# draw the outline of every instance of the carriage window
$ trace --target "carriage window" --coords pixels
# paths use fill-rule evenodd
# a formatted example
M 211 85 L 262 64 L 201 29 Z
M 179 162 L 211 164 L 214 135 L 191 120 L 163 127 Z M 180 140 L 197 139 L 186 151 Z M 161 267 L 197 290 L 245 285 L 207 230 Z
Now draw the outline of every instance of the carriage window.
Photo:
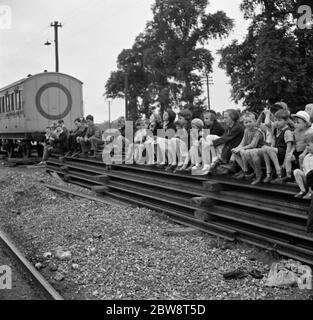
M 11 93 L 10 96 L 11 103 L 11 107 L 10 110 L 13 111 L 14 111 L 15 108 L 14 93 Z
M 3 113 L 3 106 L 2 97 L 0 97 L 0 113 Z
M 10 110 L 10 96 L 8 95 L 6 95 L 5 99 L 6 97 L 5 101 L 6 99 L 6 112 L 9 112 Z
M 18 110 L 18 91 L 15 91 L 14 94 L 14 102 L 15 110 Z
M 21 111 L 23 104 L 23 91 L 19 91 L 18 94 L 19 98 L 19 102 L 18 107 Z
M 5 111 L 5 98 L 3 95 L 1 98 L 1 112 L 4 113 Z
M 20 91 L 16 91 L 15 94 L 15 102 L 16 110 L 20 110 Z

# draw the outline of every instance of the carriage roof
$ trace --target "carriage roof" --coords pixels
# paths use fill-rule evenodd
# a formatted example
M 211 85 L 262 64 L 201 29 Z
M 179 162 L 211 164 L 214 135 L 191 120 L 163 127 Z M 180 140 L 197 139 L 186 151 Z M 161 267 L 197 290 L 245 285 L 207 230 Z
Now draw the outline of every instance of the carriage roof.
M 73 79 L 83 84 L 83 82 L 76 78 L 67 74 L 58 72 L 42 72 L 44 73 L 39 73 L 34 75 L 28 76 L 30 77 L 23 78 L 15 82 L 0 88 L 0 92 L 3 91 L 4 91 L 10 88 L 15 87 L 19 85 L 24 83 L 24 82 L 34 78 L 41 75 L 59 75 L 68 77 Z

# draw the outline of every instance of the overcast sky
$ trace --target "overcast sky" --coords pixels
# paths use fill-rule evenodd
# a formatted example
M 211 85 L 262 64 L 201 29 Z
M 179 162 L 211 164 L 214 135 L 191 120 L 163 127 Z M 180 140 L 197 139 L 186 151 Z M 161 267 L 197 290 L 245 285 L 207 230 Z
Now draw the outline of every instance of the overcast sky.
M 85 114 L 93 114 L 97 123 L 108 119 L 108 105 L 102 96 L 104 92 L 104 85 L 109 76 L 111 71 L 116 70 L 116 62 L 118 54 L 125 48 L 130 48 L 133 44 L 136 36 L 144 30 L 147 21 L 152 18 L 151 7 L 155 0 L 9 0 L 0 0 L 0 5 L 9 5 L 12 12 L 12 29 L 0 29 L 0 88 L 28 75 L 41 72 L 45 69 L 55 71 L 54 46 L 43 46 L 48 39 L 53 43 L 54 35 L 49 23 L 57 20 L 64 24 L 59 31 L 59 41 L 60 71 L 76 77 L 84 83 L 83 91 Z M 235 22 L 235 28 L 230 37 L 222 41 L 217 40 L 209 43 L 208 48 L 213 52 L 235 39 L 241 40 L 246 33 L 248 24 L 239 9 L 240 0 L 211 0 L 209 9 L 212 13 L 218 10 L 224 10 Z M 212 108 L 219 111 L 231 106 L 237 106 L 230 100 L 230 93 L 229 78 L 226 77 L 225 72 L 217 67 L 219 56 L 214 54 L 215 59 L 213 77 L 214 85 L 210 88 Z M 124 114 L 124 101 L 113 100 L 110 118 L 115 119 L 119 116 Z

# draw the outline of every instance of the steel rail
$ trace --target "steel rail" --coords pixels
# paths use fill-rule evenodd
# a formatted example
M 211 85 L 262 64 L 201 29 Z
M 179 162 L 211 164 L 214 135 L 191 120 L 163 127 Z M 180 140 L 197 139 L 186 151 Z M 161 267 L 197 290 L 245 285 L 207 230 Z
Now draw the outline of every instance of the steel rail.
M 0 243 L 10 254 L 18 263 L 23 269 L 40 288 L 46 297 L 50 300 L 64 300 L 62 297 L 48 282 L 34 267 L 17 248 L 8 237 L 0 230 Z

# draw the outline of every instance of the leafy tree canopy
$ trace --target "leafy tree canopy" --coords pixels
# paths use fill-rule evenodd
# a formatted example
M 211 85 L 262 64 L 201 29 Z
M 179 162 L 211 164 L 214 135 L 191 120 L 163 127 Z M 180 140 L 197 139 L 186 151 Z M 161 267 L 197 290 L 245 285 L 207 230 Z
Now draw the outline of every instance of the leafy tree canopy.
M 251 20 L 247 35 L 241 44 L 235 40 L 229 45 L 220 50 L 221 58 L 219 66 L 225 70 L 231 81 L 232 89 L 232 97 L 235 102 L 242 101 L 243 105 L 255 110 L 262 108 L 267 103 L 274 103 L 278 101 L 285 101 L 293 111 L 303 108 L 305 104 L 313 101 L 313 61 L 312 57 L 313 41 L 311 30 L 297 28 L 297 20 L 299 16 L 296 10 L 304 1 L 286 0 L 243 0 L 241 6 L 245 18 Z
M 117 71 L 112 72 L 110 77 L 105 86 L 107 95 L 120 96 L 124 90 L 126 74 L 128 82 L 128 94 L 129 108 L 134 116 L 139 113 L 149 113 L 149 109 L 152 103 L 156 102 L 160 103 L 162 109 L 184 102 L 190 106 L 202 108 L 204 102 L 200 98 L 202 93 L 201 76 L 203 72 L 212 72 L 213 55 L 205 46 L 212 39 L 227 37 L 233 26 L 233 22 L 222 10 L 212 14 L 207 12 L 208 0 L 157 0 L 152 8 L 153 14 L 153 19 L 147 23 L 145 30 L 137 37 L 132 48 L 122 51 L 118 57 Z

